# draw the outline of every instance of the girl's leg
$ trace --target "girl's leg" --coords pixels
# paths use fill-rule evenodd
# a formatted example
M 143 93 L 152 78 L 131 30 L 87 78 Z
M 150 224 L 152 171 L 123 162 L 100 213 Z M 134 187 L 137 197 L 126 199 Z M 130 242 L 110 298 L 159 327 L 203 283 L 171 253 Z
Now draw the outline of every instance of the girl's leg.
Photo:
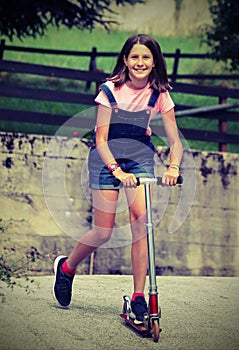
M 130 220 L 132 235 L 132 248 L 131 253 L 132 259 L 132 263 L 134 282 L 134 293 L 144 293 L 145 282 L 147 273 L 148 263 L 148 258 L 147 239 L 145 226 L 144 226 L 146 218 L 146 212 L 145 199 L 144 186 L 139 186 L 136 188 L 125 188 L 129 209 Z
M 92 190 L 92 195 L 94 211 L 94 221 L 92 230 L 91 230 L 84 234 L 77 244 L 67 260 L 67 265 L 71 270 L 75 270 L 80 263 L 87 257 L 98 247 L 105 243 L 110 239 L 115 220 L 116 211 L 118 196 L 118 190 Z

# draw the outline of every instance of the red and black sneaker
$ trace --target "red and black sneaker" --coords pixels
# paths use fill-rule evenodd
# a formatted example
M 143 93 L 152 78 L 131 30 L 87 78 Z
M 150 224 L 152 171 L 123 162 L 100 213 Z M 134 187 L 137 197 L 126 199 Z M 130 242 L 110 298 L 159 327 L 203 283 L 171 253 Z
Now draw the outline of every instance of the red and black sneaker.
M 62 269 L 62 265 L 67 258 L 66 256 L 59 256 L 55 259 L 54 266 L 55 278 L 55 282 L 53 291 L 56 299 L 59 303 L 60 305 L 65 306 L 65 307 L 69 305 L 71 301 L 72 291 L 72 285 L 74 277 L 74 275 L 70 275 L 63 272 Z
M 137 296 L 134 301 L 131 301 L 131 310 L 135 317 L 134 322 L 135 324 L 139 324 L 143 323 L 146 318 L 147 320 L 148 313 L 148 309 L 147 304 L 144 297 L 142 296 Z

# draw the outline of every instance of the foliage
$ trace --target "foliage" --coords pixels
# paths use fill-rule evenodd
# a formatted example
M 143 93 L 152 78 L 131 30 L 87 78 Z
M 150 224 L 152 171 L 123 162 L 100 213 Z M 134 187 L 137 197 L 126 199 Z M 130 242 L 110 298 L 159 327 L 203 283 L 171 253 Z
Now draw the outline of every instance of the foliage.
M 26 275 L 29 268 L 29 264 L 35 261 L 40 258 L 40 254 L 38 250 L 33 246 L 22 256 L 16 261 L 16 259 L 12 259 L 13 256 L 16 256 L 17 252 L 16 248 L 11 243 L 9 246 L 10 239 L 5 240 L 1 239 L 0 241 L 2 248 L 0 255 L 0 281 L 6 284 L 11 290 L 16 286 L 23 287 L 27 293 L 30 293 L 30 286 L 35 280 Z M 5 222 L 0 218 L 0 233 L 6 232 L 9 226 L 13 225 L 13 219 L 10 219 Z M 3 303 L 6 298 L 1 284 L 0 289 L 0 297 Z
M 209 7 L 212 17 L 213 25 L 205 27 L 205 40 L 209 47 L 210 52 L 210 56 L 217 61 L 222 61 L 229 65 L 231 71 L 239 69 L 239 24 L 239 0 L 209 0 Z
M 63 25 L 70 29 L 76 27 L 81 30 L 86 29 L 92 30 L 95 26 L 97 24 L 108 30 L 110 25 L 118 23 L 111 17 L 117 13 L 109 7 L 115 2 L 117 6 L 122 5 L 129 4 L 133 5 L 137 3 L 144 3 L 144 0 L 118 0 L 114 1 L 106 0 L 50 0 L 52 1 L 44 0 L 33 1 L 31 0 L 1 0 L 0 5 L 0 35 L 8 37 L 11 41 L 15 37 L 22 39 L 28 36 L 33 37 L 44 35 L 49 25 L 59 27 Z

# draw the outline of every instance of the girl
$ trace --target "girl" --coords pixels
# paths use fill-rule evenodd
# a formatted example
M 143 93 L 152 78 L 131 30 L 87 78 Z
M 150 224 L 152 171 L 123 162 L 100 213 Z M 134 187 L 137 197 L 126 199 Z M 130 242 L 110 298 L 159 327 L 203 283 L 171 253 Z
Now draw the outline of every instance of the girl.
M 131 37 L 126 41 L 119 55 L 114 69 L 111 75 L 101 87 L 101 90 L 96 98 L 98 109 L 95 133 L 95 145 L 91 148 L 89 156 L 89 174 L 94 210 L 94 221 L 92 230 L 88 231 L 79 241 L 69 257 L 63 256 L 56 257 L 54 268 L 56 276 L 54 287 L 54 293 L 57 300 L 61 305 L 66 306 L 70 304 L 72 291 L 72 285 L 77 266 L 98 247 L 110 240 L 115 220 L 117 202 L 119 193 L 119 186 L 115 185 L 115 179 L 120 181 L 124 188 L 128 204 L 130 225 L 132 234 L 132 247 L 131 251 L 134 287 L 132 298 L 131 307 L 134 314 L 136 323 L 142 323 L 147 310 L 147 306 L 144 295 L 144 290 L 148 264 L 147 239 L 144 225 L 145 221 L 145 198 L 143 185 L 138 186 L 136 177 L 145 176 L 154 176 L 154 149 L 150 137 L 151 132 L 149 124 L 154 115 L 160 112 L 162 116 L 164 128 L 170 145 L 170 164 L 167 170 L 163 175 L 163 184 L 172 186 L 176 184 L 179 173 L 179 167 L 182 156 L 182 145 L 180 141 L 174 114 L 174 104 L 168 92 L 171 88 L 168 82 L 166 64 L 159 45 L 156 41 L 147 35 L 139 34 Z

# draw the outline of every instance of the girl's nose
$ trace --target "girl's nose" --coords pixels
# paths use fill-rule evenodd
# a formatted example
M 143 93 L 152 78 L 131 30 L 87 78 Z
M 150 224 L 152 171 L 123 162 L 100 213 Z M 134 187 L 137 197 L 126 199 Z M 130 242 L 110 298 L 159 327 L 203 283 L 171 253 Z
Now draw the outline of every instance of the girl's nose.
M 143 59 L 144 58 L 140 57 L 139 56 L 137 64 L 139 65 L 143 65 Z

